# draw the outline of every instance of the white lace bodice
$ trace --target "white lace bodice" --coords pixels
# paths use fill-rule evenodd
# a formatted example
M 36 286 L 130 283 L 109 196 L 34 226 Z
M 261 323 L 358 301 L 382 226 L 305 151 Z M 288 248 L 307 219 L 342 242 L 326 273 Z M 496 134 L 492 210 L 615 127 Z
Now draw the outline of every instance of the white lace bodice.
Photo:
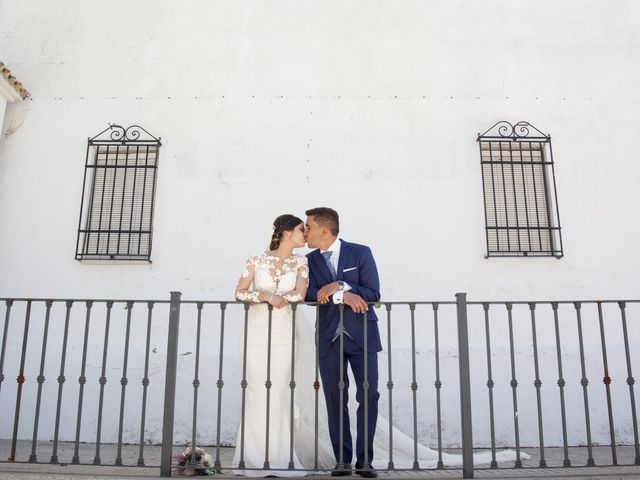
M 263 252 L 250 256 L 237 286 L 235 295 L 237 300 L 257 303 L 260 302 L 260 293 L 264 293 L 280 295 L 291 302 L 303 301 L 308 287 L 308 265 L 307 258 L 303 255 L 294 254 L 283 261 L 267 252 Z

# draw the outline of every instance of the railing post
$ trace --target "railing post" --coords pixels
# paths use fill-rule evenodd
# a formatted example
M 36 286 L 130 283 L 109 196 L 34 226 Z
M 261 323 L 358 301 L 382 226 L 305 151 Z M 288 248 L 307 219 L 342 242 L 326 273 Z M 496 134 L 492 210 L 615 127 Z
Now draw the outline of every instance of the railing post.
M 172 452 L 176 385 L 178 342 L 181 292 L 171 292 L 169 323 L 167 343 L 167 353 L 165 386 L 162 445 L 161 454 L 161 477 L 171 477 Z
M 461 423 L 463 458 L 463 478 L 474 478 L 473 452 L 472 423 L 470 375 L 469 348 L 467 318 L 467 308 L 466 293 L 456 293 L 456 299 L 458 338 L 459 360 L 460 388 Z

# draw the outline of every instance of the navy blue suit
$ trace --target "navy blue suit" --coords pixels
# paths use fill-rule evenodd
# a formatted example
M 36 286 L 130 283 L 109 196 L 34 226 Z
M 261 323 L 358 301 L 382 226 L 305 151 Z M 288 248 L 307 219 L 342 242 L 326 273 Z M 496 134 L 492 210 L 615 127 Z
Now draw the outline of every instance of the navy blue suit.
M 349 306 L 344 305 L 343 319 L 345 328 L 343 357 L 340 358 L 340 338 L 335 338 L 340 319 L 339 306 L 333 303 L 332 298 L 329 303 L 319 307 L 319 364 L 328 412 L 329 431 L 336 460 L 340 458 L 339 441 L 340 443 L 339 412 L 343 408 L 343 460 L 345 464 L 351 463 L 353 454 L 348 411 L 348 390 L 347 364 L 350 364 L 356 384 L 356 399 L 359 404 L 357 415 L 357 433 L 356 452 L 357 462 L 360 466 L 364 464 L 364 360 L 366 355 L 369 388 L 368 399 L 368 460 L 370 465 L 373 458 L 373 444 L 378 412 L 378 381 L 377 352 L 382 350 L 378 328 L 378 320 L 374 310 L 370 305 L 367 314 L 366 336 L 367 340 L 367 352 L 364 348 L 365 333 L 364 314 L 356 314 Z M 379 278 L 374 258 L 369 247 L 348 242 L 341 240 L 340 253 L 336 279 L 348 283 L 351 288 L 350 292 L 358 295 L 368 302 L 377 302 L 380 298 Z M 320 251 L 316 249 L 307 255 L 310 269 L 308 290 L 306 300 L 316 302 L 318 291 L 325 285 L 333 282 L 332 276 Z M 340 392 L 338 386 L 340 379 L 340 361 L 344 366 L 345 390 L 342 407 L 340 407 Z

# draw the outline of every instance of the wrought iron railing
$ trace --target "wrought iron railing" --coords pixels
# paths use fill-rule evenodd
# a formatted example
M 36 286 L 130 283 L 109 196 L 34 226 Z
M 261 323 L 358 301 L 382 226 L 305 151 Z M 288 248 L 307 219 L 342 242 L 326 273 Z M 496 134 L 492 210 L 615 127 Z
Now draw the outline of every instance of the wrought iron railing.
M 640 464 L 633 368 L 639 360 L 640 300 L 606 301 L 467 302 L 465 294 L 458 294 L 453 302 L 386 302 L 376 305 L 384 350 L 379 356 L 381 400 L 379 413 L 410 436 L 413 442 L 413 463 L 400 466 L 394 457 L 394 429 L 389 427 L 387 470 L 449 468 L 443 454 L 449 448 L 462 448 L 462 473 L 468 478 L 478 468 L 524 468 L 522 448 L 534 447 L 538 467 L 551 466 L 544 451 L 549 445 L 563 448 L 562 467 L 579 466 L 581 461 L 570 458 L 570 446 L 583 445 L 587 450 L 586 466 Z M 233 445 L 238 426 L 243 424 L 246 381 L 243 371 L 249 347 L 241 341 L 246 330 L 248 305 L 231 301 L 186 301 L 175 291 L 169 300 L 68 299 L 1 299 L 4 310 L 0 356 L 0 438 L 10 439 L 9 462 L 143 466 L 160 468 L 162 475 L 170 475 L 175 444 L 214 445 L 214 468 L 222 470 L 244 467 L 231 464 L 224 445 Z M 296 363 L 292 347 L 290 416 L 300 388 L 314 388 L 315 412 L 321 404 L 318 375 L 302 380 L 296 377 Z M 317 305 L 293 304 L 292 323 L 317 319 Z M 418 451 L 421 443 L 436 447 L 437 461 L 425 464 Z M 487 448 L 492 454 L 486 466 L 474 465 L 473 451 L 478 448 Z M 144 455 L 148 444 L 162 444 L 161 461 L 149 462 Z M 595 462 L 594 445 L 610 445 L 610 460 Z M 73 441 L 74 451 L 70 459 L 59 457 L 60 441 Z M 51 440 L 51 454 L 44 458 L 35 451 L 39 439 Z M 504 447 L 516 448 L 514 461 L 499 462 L 499 450 Z M 80 457 L 80 444 L 95 443 L 93 458 Z M 266 441 L 265 470 L 293 468 L 293 464 L 271 465 Z M 114 458 L 104 459 L 100 448 L 108 443 L 116 446 Z M 619 444 L 633 446 L 633 456 L 619 457 Z M 126 461 L 123 449 L 137 449 L 136 461 Z M 598 370 L 602 372 L 602 387 L 590 383 Z M 19 440 L 30 441 L 30 452 L 19 446 Z M 533 382 L 531 391 L 519 384 L 524 380 Z M 296 439 L 290 434 L 290 448 L 293 453 Z M 317 465 L 318 434 L 314 448 Z M 551 380 L 558 388 L 545 388 Z M 120 385 L 111 388 L 115 376 Z

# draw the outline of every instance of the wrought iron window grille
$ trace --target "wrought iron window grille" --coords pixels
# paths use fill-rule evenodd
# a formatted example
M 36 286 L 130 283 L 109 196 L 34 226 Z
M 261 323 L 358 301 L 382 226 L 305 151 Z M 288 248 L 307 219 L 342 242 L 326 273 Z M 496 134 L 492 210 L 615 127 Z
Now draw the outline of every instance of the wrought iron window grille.
M 529 123 L 522 120 L 514 125 L 506 121 L 500 121 L 478 136 L 482 172 L 487 248 L 486 257 L 543 256 L 563 257 L 563 252 L 554 167 L 550 135 L 545 134 Z
M 160 140 L 138 125 L 133 125 L 126 128 L 111 123 L 108 128 L 88 140 L 75 259 L 80 260 L 112 260 L 151 261 L 153 216 Z

